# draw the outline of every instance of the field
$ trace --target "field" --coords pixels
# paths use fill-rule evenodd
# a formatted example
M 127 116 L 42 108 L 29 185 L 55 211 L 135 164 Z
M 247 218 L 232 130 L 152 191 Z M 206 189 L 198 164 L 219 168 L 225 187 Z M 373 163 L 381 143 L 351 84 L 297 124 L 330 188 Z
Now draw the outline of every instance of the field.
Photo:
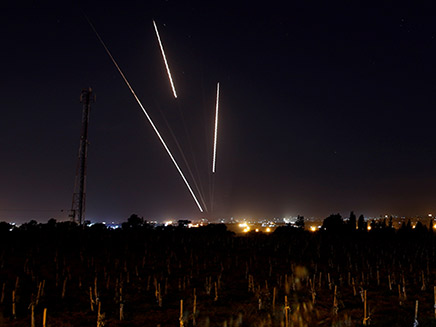
M 109 230 L 103 225 L 81 228 L 70 223 L 27 224 L 11 231 L 3 222 L 0 231 L 0 284 L 1 288 L 0 311 L 0 326 L 42 326 L 45 312 L 45 326 L 228 326 L 360 326 L 364 324 L 378 326 L 414 326 L 418 321 L 420 326 L 436 326 L 434 288 L 436 284 L 435 235 L 423 227 L 418 230 L 395 230 L 387 228 L 364 231 L 310 232 L 290 227 L 278 228 L 273 234 L 251 233 L 244 235 L 236 235 L 226 230 L 225 225 L 213 225 L 197 228 L 172 227 L 155 229 L 145 226 Z

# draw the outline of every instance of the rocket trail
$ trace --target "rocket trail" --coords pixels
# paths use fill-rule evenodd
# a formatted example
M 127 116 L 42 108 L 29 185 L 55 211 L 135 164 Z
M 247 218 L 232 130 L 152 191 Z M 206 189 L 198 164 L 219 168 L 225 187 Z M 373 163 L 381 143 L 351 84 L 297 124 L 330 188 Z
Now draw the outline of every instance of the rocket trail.
M 192 196 L 200 211 L 200 212 L 204 212 L 192 189 L 180 168 L 172 154 L 161 135 L 144 107 L 131 86 L 124 74 L 120 68 L 109 50 L 98 33 L 93 25 L 87 16 L 86 18 L 91 27 L 107 53 L 120 74 L 126 84 L 140 107 L 148 120 L 152 127 L 165 149 L 176 168 L 183 180 Z
M 214 142 L 213 149 L 213 158 L 212 169 L 212 173 L 215 173 L 216 167 L 216 158 L 217 138 L 218 121 L 219 103 L 219 81 L 217 84 L 216 107 L 215 120 Z
M 203 193 L 200 189 L 199 185 L 197 183 L 184 152 L 174 132 L 165 116 L 164 112 L 161 109 L 160 111 L 169 131 L 170 131 L 174 141 L 175 142 L 184 161 L 195 187 L 196 187 L 197 193 L 199 195 L 200 201 L 201 201 L 206 212 L 208 211 L 207 206 L 204 199 Z
M 165 65 L 169 79 L 170 83 L 173 93 L 174 97 L 177 98 L 177 94 L 175 88 L 172 78 L 168 63 L 166 57 L 164 50 L 156 24 L 154 20 L 153 19 L 153 23 L 156 34 L 161 51 L 162 55 Z

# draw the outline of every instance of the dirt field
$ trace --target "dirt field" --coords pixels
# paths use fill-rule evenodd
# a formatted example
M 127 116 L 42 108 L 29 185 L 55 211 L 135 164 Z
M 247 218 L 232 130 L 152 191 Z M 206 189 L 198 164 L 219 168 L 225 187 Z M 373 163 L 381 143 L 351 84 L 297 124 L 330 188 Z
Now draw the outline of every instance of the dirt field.
M 0 306 L 0 326 L 31 326 L 33 307 L 35 326 L 43 326 L 43 313 L 46 308 L 46 326 L 97 326 L 98 319 L 103 326 L 182 326 L 243 326 L 362 326 L 365 317 L 366 323 L 376 326 L 414 326 L 417 301 L 417 320 L 420 326 L 436 326 L 434 285 L 436 285 L 435 236 L 425 229 L 396 231 L 386 228 L 369 232 L 310 232 L 287 227 L 278 229 L 270 235 L 255 233 L 239 236 L 227 231 L 224 225 L 211 225 L 199 228 L 152 228 L 144 227 L 109 230 L 100 224 L 83 229 L 67 223 L 26 226 L 12 231 L 0 230 L 0 284 L 2 291 Z M 367 313 L 364 317 L 365 293 Z

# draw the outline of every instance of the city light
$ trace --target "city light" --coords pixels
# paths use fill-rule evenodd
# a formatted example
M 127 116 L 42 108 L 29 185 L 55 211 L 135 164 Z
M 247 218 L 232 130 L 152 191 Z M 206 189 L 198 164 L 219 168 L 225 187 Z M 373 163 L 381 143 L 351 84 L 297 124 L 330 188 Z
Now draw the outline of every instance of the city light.
M 310 229 L 310 231 L 315 232 L 317 230 L 316 226 L 311 226 Z
M 367 228 L 368 232 L 369 231 L 373 228 L 372 227 L 368 225 Z

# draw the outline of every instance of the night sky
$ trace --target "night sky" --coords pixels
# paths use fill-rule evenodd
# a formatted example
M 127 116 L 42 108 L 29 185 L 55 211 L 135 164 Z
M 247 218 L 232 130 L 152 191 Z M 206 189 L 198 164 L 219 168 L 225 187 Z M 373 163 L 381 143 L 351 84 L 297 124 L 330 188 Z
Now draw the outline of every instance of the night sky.
M 125 221 L 133 212 L 149 220 L 213 218 L 268 218 L 300 215 L 322 218 L 337 212 L 347 216 L 350 211 L 372 217 L 387 214 L 413 216 L 436 212 L 436 7 L 401 7 L 379 1 L 379 6 L 318 4 L 314 2 L 237 2 L 132 1 L 128 2 L 94 1 L 62 7 L 57 3 L 30 1 L 21 5 L 1 5 L 0 29 L 2 44 L 0 143 L 0 220 L 24 222 L 33 219 L 44 222 L 50 218 L 67 219 L 73 192 L 80 133 L 82 108 L 78 98 L 83 87 L 92 87 L 97 97 L 90 114 L 86 218 L 96 221 Z M 177 139 L 204 193 L 209 211 L 202 215 L 148 122 L 85 19 L 82 10 L 88 15 L 176 156 L 187 176 L 191 180 L 173 137 Z M 221 88 L 217 172 L 211 177 L 212 148 L 216 84 L 219 80 Z M 158 25 L 179 98 L 173 98 L 153 26 L 153 18 Z

